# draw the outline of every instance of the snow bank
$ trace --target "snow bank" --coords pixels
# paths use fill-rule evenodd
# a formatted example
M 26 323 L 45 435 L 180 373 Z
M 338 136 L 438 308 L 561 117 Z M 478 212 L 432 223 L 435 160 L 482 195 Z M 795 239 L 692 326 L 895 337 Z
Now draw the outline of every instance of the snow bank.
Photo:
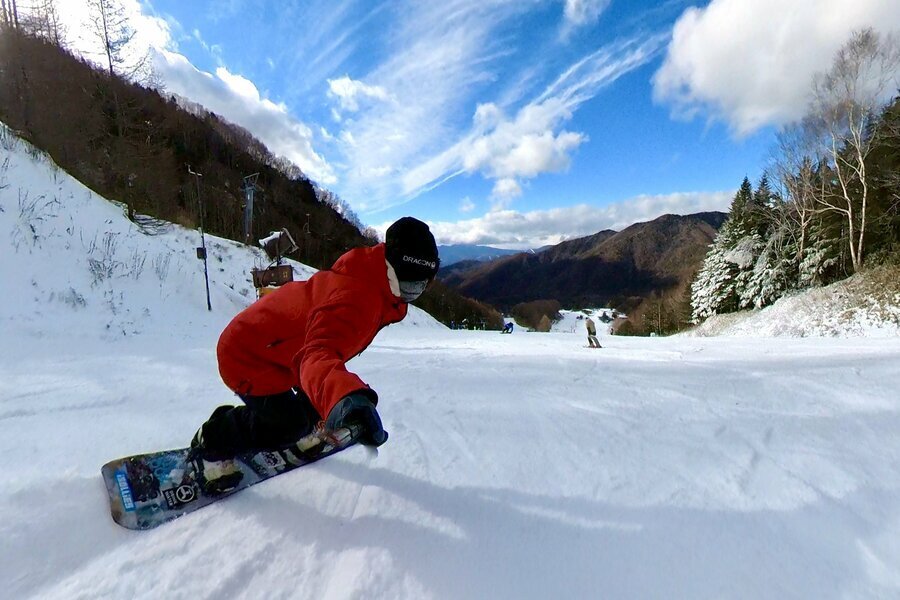
M 700 325 L 680 335 L 697 337 L 714 336 L 798 337 L 856 337 L 895 338 L 900 336 L 900 271 L 897 267 L 876 267 L 855 275 L 849 279 L 821 288 L 816 288 L 796 293 L 780 299 L 771 306 L 758 310 L 712 316 Z

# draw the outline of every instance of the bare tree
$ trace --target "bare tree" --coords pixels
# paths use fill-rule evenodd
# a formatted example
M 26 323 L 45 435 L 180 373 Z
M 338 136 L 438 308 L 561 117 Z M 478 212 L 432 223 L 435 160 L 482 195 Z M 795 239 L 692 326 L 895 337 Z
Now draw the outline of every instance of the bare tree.
M 11 28 L 18 28 L 19 24 L 16 0 L 0 0 L 2 3 L 2 24 Z
M 92 32 L 103 48 L 110 76 L 118 75 L 132 80 L 144 71 L 148 60 L 148 54 L 138 55 L 129 53 L 129 48 L 136 35 L 135 31 L 131 26 L 124 8 L 118 0 L 88 0 L 93 28 Z
M 33 0 L 30 11 L 22 17 L 22 29 L 29 33 L 43 38 L 60 47 L 64 44 L 65 29 L 56 7 L 56 0 Z
M 809 123 L 818 133 L 823 153 L 835 175 L 834 184 L 824 196 L 816 197 L 818 210 L 837 212 L 846 220 L 853 270 L 857 271 L 862 267 L 867 221 L 871 176 L 866 169 L 866 161 L 880 132 L 878 117 L 888 96 L 895 90 L 900 72 L 900 46 L 896 37 L 888 35 L 883 37 L 871 29 L 865 29 L 854 33 L 846 44 L 839 50 L 829 71 L 818 76 L 814 83 L 813 98 Z
M 781 232 L 781 237 L 785 243 L 792 242 L 796 250 L 795 260 L 799 263 L 805 254 L 810 228 L 818 208 L 817 198 L 824 197 L 824 179 L 821 174 L 822 162 L 816 140 L 808 123 L 801 123 L 786 127 L 777 134 L 777 155 L 774 162 L 774 172 L 783 191 L 786 202 L 777 203 L 770 214 L 773 221 L 773 231 Z

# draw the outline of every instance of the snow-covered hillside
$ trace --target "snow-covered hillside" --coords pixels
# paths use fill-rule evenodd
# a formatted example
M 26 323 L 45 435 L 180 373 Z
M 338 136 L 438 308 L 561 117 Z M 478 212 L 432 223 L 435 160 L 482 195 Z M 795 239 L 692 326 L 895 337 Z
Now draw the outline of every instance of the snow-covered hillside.
M 0 128 L 0 185 L 3 201 L 0 205 L 0 230 L 7 238 L 0 263 L 0 278 L 4 283 L 3 327 L 19 333 L 46 335 L 61 331 L 111 339 L 138 334 L 196 336 L 198 329 L 215 336 L 234 314 L 256 298 L 250 275 L 251 268 L 266 266 L 269 262 L 262 250 L 206 234 L 212 311 L 207 310 L 203 263 L 197 258 L 196 249 L 201 243 L 199 232 L 168 224 L 163 233 L 148 234 L 124 217 L 122 206 L 103 199 L 56 167 L 51 160 Z M 413 306 L 410 317 L 400 325 L 444 327 L 427 314 Z M 316 270 L 291 260 L 295 280 L 307 279 Z
M 264 483 L 151 532 L 129 532 L 111 522 L 99 468 L 112 457 L 184 445 L 215 406 L 233 400 L 217 376 L 214 345 L 222 325 L 253 298 L 247 271 L 260 256 L 231 242 L 209 238 L 213 312 L 207 311 L 196 233 L 175 228 L 152 238 L 133 229 L 116 208 L 19 148 L 0 147 L 0 413 L 0 596 L 7 598 L 467 598 L 897 598 L 900 591 L 900 339 L 605 338 L 602 351 L 585 349 L 582 330 L 541 334 L 449 330 L 418 311 L 402 325 L 385 328 L 370 348 L 349 365 L 380 393 L 379 410 L 392 437 L 375 458 L 360 447 Z
M 816 288 L 793 294 L 780 299 L 771 306 L 758 310 L 712 316 L 698 326 L 682 334 L 687 336 L 828 337 L 859 337 L 900 338 L 900 268 L 883 266 L 869 269 L 844 280 L 822 288 Z

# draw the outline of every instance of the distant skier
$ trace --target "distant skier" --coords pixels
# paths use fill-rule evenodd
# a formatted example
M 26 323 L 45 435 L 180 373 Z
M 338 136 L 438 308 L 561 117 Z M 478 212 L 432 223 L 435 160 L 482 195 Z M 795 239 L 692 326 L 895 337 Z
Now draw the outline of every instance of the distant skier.
M 596 329 L 594 321 L 589 317 L 585 321 L 586 328 L 587 330 L 589 347 L 594 348 L 602 348 L 596 336 Z
M 244 405 L 218 407 L 197 431 L 191 443 L 192 453 L 207 481 L 240 476 L 233 459 L 237 453 L 282 448 L 312 432 L 321 420 L 329 431 L 353 423 L 364 427 L 359 442 L 378 447 L 389 438 L 376 409 L 378 394 L 344 366 L 346 362 L 362 352 L 384 326 L 401 321 L 407 315 L 408 305 L 420 296 L 436 275 L 440 263 L 434 238 L 425 222 L 405 216 L 387 228 L 385 243 L 351 250 L 339 258 L 329 270 L 320 271 L 305 281 L 287 283 L 240 312 L 222 332 L 216 349 L 220 374 L 226 385 L 238 395 Z
M 510 334 L 513 332 L 514 325 L 512 321 L 505 323 L 501 333 Z

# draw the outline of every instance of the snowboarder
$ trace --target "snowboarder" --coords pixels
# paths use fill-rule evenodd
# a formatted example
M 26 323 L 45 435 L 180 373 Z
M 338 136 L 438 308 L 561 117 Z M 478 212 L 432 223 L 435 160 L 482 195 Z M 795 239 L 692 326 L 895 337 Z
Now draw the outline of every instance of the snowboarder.
M 227 386 L 236 393 L 244 405 L 218 407 L 198 430 L 191 443 L 193 456 L 206 481 L 241 476 L 233 458 L 238 453 L 283 448 L 312 432 L 323 419 L 327 431 L 354 424 L 363 426 L 360 443 L 378 447 L 389 438 L 376 409 L 378 394 L 344 366 L 346 362 L 366 349 L 382 327 L 401 321 L 407 315 L 408 305 L 420 296 L 438 272 L 439 260 L 435 239 L 425 223 L 411 217 L 403 217 L 389 227 L 383 244 L 349 250 L 328 270 L 321 271 L 305 281 L 287 283 L 243 310 L 230 322 L 219 338 L 217 353 L 220 375 Z
M 602 348 L 596 336 L 596 329 L 594 321 L 589 317 L 585 321 L 586 328 L 587 330 L 589 347 L 594 348 Z
M 513 332 L 514 325 L 512 321 L 505 323 L 501 333 L 510 334 Z

